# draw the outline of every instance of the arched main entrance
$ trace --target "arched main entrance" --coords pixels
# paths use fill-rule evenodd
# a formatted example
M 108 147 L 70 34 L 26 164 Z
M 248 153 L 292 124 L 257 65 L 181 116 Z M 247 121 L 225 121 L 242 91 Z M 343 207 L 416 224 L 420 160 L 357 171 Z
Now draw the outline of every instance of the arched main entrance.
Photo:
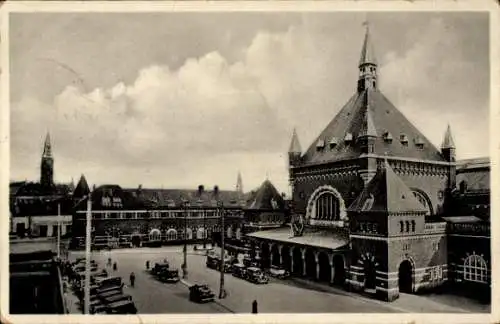
M 412 264 L 409 260 L 405 260 L 400 264 L 399 269 L 398 277 L 399 291 L 401 292 L 408 293 L 412 293 L 413 289 L 413 277 L 412 279 L 413 268 Z
M 293 270 L 292 272 L 296 275 L 302 276 L 303 272 L 303 268 L 302 253 L 300 248 L 296 247 L 293 250 Z
M 320 281 L 329 282 L 330 282 L 331 278 L 331 268 L 328 255 L 324 252 L 320 252 L 318 256 L 319 268 L 320 268 L 319 279 Z
M 345 282 L 345 269 L 344 258 L 340 255 L 336 255 L 333 257 L 334 275 L 334 284 L 339 285 L 343 285 Z
M 369 261 L 370 260 L 365 260 L 364 267 L 364 273 L 365 277 L 364 284 L 365 289 L 375 289 L 376 287 L 376 268 L 373 262 Z

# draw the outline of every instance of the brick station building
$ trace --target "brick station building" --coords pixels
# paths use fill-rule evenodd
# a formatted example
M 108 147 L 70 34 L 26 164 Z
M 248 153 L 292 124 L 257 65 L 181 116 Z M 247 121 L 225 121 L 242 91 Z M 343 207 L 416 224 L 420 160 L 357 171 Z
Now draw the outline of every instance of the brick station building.
M 231 191 L 219 190 L 217 196 L 213 190 L 207 192 L 201 187 L 197 190 L 163 189 L 147 189 L 140 186 L 134 189 L 122 188 L 117 185 L 103 185 L 94 189 L 91 194 L 92 206 L 92 230 L 93 246 L 97 248 L 125 246 L 159 246 L 165 244 L 178 244 L 186 240 L 190 243 L 210 242 L 218 233 L 222 232 L 220 218 L 222 209 L 218 203 L 223 205 L 225 216 L 225 233 L 230 236 L 234 235 L 239 238 L 241 234 L 243 215 L 243 208 L 246 202 L 244 194 L 240 191 Z M 89 188 L 74 196 L 75 200 L 80 199 L 75 208 L 73 216 L 73 223 L 74 247 L 84 247 L 84 242 L 86 227 L 86 198 Z
M 488 160 L 456 161 L 455 146 L 450 126 L 445 131 L 440 151 L 383 95 L 378 86 L 378 66 L 367 27 L 358 67 L 359 75 L 355 93 L 304 153 L 301 148 L 297 134 L 294 130 L 289 151 L 289 176 L 292 189 L 292 226 L 253 232 L 248 234 L 263 260 L 263 266 L 280 265 L 290 270 L 293 275 L 337 284 L 351 290 L 362 291 L 389 302 L 399 297 L 399 292 L 414 293 L 451 283 L 474 287 L 473 291 L 490 291 L 491 279 L 489 207 L 490 203 L 489 176 L 490 168 Z

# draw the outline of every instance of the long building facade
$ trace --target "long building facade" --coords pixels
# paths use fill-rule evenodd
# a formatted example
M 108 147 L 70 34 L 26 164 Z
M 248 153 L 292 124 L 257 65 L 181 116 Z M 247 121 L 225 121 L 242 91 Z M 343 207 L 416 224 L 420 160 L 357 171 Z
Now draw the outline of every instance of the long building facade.
M 353 95 L 307 150 L 303 152 L 295 129 L 289 151 L 289 177 L 292 190 L 292 219 L 289 227 L 254 232 L 248 235 L 267 265 L 273 264 L 285 267 L 294 275 L 337 284 L 353 291 L 362 291 L 386 301 L 396 300 L 400 292 L 415 293 L 450 283 L 465 285 L 481 291 L 491 291 L 491 274 L 489 204 L 489 161 L 456 161 L 456 150 L 450 126 L 445 130 L 441 147 L 437 149 L 382 93 L 378 85 L 378 66 L 367 27 L 358 68 L 358 81 Z

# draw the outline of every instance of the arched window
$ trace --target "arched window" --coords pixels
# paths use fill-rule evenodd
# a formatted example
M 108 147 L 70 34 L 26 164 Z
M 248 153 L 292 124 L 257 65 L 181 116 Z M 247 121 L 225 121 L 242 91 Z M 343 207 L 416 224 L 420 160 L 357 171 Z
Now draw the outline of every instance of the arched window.
M 404 222 L 402 221 L 400 221 L 400 229 L 401 233 L 404 232 Z
M 237 240 L 240 240 L 241 238 L 241 228 L 237 228 L 236 231 L 235 235 Z
M 185 233 L 184 238 L 184 239 L 189 240 L 191 240 L 193 237 L 192 230 L 189 228 L 188 227 Z
M 172 241 L 177 240 L 177 231 L 174 229 L 170 229 L 168 230 L 167 230 L 166 234 L 166 238 L 168 241 Z
M 231 238 L 232 236 L 232 228 L 231 226 L 227 228 L 227 232 L 226 234 L 227 238 Z
M 472 254 L 465 259 L 464 264 L 464 279 L 468 281 L 487 283 L 487 271 L 488 271 L 486 263 L 483 257 L 479 256 L 481 255 Z
M 333 194 L 329 192 L 325 192 L 318 197 L 316 201 L 315 208 L 315 218 L 321 220 L 340 220 L 340 216 L 339 201 Z
M 152 229 L 149 234 L 149 239 L 152 241 L 156 241 L 161 240 L 161 233 L 159 229 Z
M 411 222 L 412 232 L 415 232 L 416 223 L 415 220 L 412 220 Z
M 406 223 L 406 232 L 409 232 L 410 230 L 410 222 L 408 221 L 404 222 Z
M 205 239 L 206 237 L 206 232 L 204 228 L 202 227 L 197 230 L 197 239 Z
M 426 216 L 428 216 L 432 214 L 432 209 L 430 205 L 430 202 L 423 192 L 413 189 L 412 192 L 414 196 L 427 210 Z

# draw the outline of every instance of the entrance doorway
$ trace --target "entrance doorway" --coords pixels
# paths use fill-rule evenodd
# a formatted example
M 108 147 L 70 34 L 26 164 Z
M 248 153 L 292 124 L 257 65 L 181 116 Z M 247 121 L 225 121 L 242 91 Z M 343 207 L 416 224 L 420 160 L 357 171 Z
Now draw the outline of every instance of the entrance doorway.
M 42 237 L 47 237 L 48 227 L 47 225 L 40 225 L 39 228 L 39 236 Z
M 337 285 L 344 285 L 345 281 L 345 270 L 344 259 L 342 255 L 335 255 L 333 259 L 334 269 L 334 283 Z
M 140 247 L 141 239 L 142 238 L 138 235 L 132 235 L 131 240 L 133 246 L 136 247 Z
M 376 272 L 375 265 L 367 260 L 366 259 L 364 267 L 365 283 L 365 289 L 375 289 L 376 287 Z
M 400 292 L 408 293 L 412 293 L 413 280 L 412 279 L 413 266 L 409 260 L 404 260 L 400 265 L 399 269 L 398 278 L 399 288 Z
M 16 226 L 16 232 L 19 237 L 24 237 L 26 232 L 25 223 L 17 223 Z

